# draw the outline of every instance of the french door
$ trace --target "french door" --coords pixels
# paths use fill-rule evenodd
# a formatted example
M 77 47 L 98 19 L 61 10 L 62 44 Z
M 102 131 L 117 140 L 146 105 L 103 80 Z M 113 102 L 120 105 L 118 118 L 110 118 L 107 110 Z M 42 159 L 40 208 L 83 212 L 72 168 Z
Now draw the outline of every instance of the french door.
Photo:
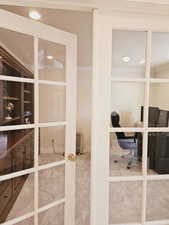
M 63 31 L 46 25 L 8 12 L 4 10 L 0 10 L 0 43 L 1 47 L 5 53 L 1 57 L 1 66 L 5 65 L 7 69 L 1 71 L 0 79 L 1 85 L 1 120 L 0 133 L 1 141 L 0 150 L 1 154 L 0 161 L 1 166 L 0 187 L 3 191 L 1 193 L 1 205 L 4 209 L 1 220 L 1 224 L 28 224 L 75 225 L 75 148 L 76 126 L 76 62 L 77 40 L 75 35 Z M 17 65 L 20 65 L 21 70 L 15 69 Z M 16 64 L 10 59 L 15 59 Z M 13 70 L 9 69 L 11 66 Z
M 94 26 L 93 97 L 92 138 L 92 168 L 91 189 L 92 193 L 91 198 L 91 225 L 134 224 L 169 224 L 168 209 L 168 191 L 169 177 L 165 164 L 167 156 L 163 147 L 169 131 L 168 122 L 164 123 L 160 122 L 153 124 L 153 115 L 152 111 L 156 110 L 161 113 L 168 113 L 169 107 L 168 103 L 169 79 L 167 65 L 169 33 L 168 27 L 169 21 L 168 17 L 164 17 L 149 15 L 140 15 L 125 13 L 115 13 L 95 11 L 94 16 Z M 137 133 L 141 138 L 141 160 L 129 170 L 126 168 L 128 160 L 121 157 L 125 152 L 119 146 L 116 136 L 116 132 L 123 132 L 131 134 Z M 120 114 L 120 128 L 112 127 L 110 117 L 113 110 Z M 160 151 L 164 153 L 162 157 Z

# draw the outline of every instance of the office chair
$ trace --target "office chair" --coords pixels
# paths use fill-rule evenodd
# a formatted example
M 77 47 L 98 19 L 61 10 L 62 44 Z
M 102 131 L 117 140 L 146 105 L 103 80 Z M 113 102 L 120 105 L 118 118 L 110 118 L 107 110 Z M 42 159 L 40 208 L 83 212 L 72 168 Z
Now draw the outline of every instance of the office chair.
M 138 147 L 137 134 L 136 134 L 133 136 L 126 136 L 124 132 L 116 132 L 116 135 L 118 143 L 121 148 L 125 150 L 130 150 L 129 154 L 127 156 L 129 157 L 129 161 L 127 167 L 127 169 L 130 169 L 132 166 L 135 158 L 135 154 L 133 154 L 137 151 Z M 111 115 L 111 122 L 113 127 L 120 127 L 119 121 L 120 123 L 120 117 L 118 113 L 116 112 L 112 112 Z M 126 156 L 127 155 L 122 155 L 121 158 L 125 158 Z M 118 163 L 118 160 L 113 161 L 116 163 Z

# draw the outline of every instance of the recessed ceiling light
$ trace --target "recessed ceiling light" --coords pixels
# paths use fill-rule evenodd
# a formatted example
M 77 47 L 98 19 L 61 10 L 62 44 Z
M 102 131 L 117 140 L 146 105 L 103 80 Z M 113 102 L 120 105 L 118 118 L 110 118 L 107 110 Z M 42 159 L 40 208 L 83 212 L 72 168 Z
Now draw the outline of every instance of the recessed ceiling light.
M 121 58 L 123 59 L 122 60 L 125 62 L 128 62 L 132 59 L 130 57 L 126 56 Z
M 41 18 L 41 14 L 36 11 L 30 11 L 29 13 L 29 17 L 33 19 L 38 20 Z
M 139 62 L 140 64 L 144 64 L 145 62 L 145 60 L 140 60 Z
M 51 55 L 47 56 L 47 59 L 53 59 L 53 56 L 49 56 Z

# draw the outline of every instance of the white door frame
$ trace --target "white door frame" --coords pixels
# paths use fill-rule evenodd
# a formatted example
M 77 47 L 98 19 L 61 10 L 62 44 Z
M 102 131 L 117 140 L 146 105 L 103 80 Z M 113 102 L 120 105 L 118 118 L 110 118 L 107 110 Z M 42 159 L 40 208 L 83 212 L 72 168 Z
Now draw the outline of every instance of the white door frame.
M 148 132 L 169 132 L 169 128 L 148 128 L 148 116 L 149 94 L 149 84 L 155 82 L 169 83 L 169 79 L 154 79 L 150 78 L 151 54 L 151 37 L 153 31 L 164 32 L 169 32 L 169 16 L 145 15 L 122 13 L 108 13 L 95 10 L 94 15 L 94 33 L 93 56 L 93 87 L 92 124 L 92 149 L 91 151 L 92 155 L 91 170 L 92 168 L 91 187 L 92 194 L 91 197 L 91 225 L 109 225 L 109 185 L 111 182 L 134 181 L 142 181 L 142 204 L 141 219 L 140 223 L 135 223 L 139 225 L 148 224 L 168 224 L 169 220 L 157 221 L 146 221 L 146 207 L 147 185 L 147 180 L 169 180 L 169 175 L 147 175 L 147 152 Z M 124 30 L 143 31 L 147 31 L 146 63 L 145 79 L 111 79 L 111 73 L 112 61 L 111 57 L 112 51 L 112 30 Z M 111 82 L 140 82 L 145 84 L 144 128 L 110 128 L 110 116 L 111 110 L 110 106 L 111 96 Z M 141 176 L 123 177 L 110 177 L 109 172 L 109 149 L 110 133 L 119 131 L 132 132 L 143 132 L 143 163 L 142 174 Z
M 4 10 L 0 9 L 0 28 L 7 29 L 25 34 L 30 35 L 34 38 L 34 63 L 35 67 L 34 72 L 34 78 L 30 79 L 17 77 L 13 77 L 0 75 L 0 80 L 5 80 L 21 82 L 34 83 L 34 98 L 35 102 L 34 124 L 27 125 L 5 126 L 0 126 L 0 131 L 27 129 L 33 128 L 35 132 L 34 164 L 34 168 L 29 169 L 6 175 L 0 177 L 0 181 L 5 180 L 23 175 L 34 173 L 34 211 L 20 217 L 4 223 L 10 225 L 23 220 L 32 216 L 34 216 L 35 225 L 38 225 L 38 213 L 40 213 L 59 204 L 65 203 L 65 208 L 64 225 L 75 225 L 75 162 L 72 162 L 67 159 L 68 154 L 75 154 L 76 150 L 76 90 L 77 56 L 77 39 L 76 35 L 66 32 L 38 22 L 32 21 L 29 19 L 17 15 Z M 39 38 L 66 46 L 66 82 L 56 82 L 44 80 L 40 80 L 38 68 L 38 42 Z M 65 121 L 45 123 L 39 123 L 39 84 L 43 83 L 47 85 L 65 86 L 66 90 L 66 117 Z M 65 160 L 57 162 L 46 164 L 42 166 L 38 166 L 38 160 L 39 144 L 38 146 L 39 130 L 40 127 L 50 127 L 53 126 L 65 126 Z M 38 207 L 38 172 L 41 170 L 59 166 L 60 165 L 65 165 L 65 198 L 54 202 L 41 208 Z

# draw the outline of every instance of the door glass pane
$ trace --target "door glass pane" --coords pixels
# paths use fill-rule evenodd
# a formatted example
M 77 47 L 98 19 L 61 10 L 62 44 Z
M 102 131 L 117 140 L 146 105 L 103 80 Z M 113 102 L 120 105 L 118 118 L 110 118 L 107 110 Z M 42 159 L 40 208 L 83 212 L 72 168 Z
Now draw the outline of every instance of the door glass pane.
M 167 132 L 152 132 L 148 134 L 148 156 L 147 161 L 148 173 L 151 174 L 157 175 L 158 174 L 169 174 L 169 150 L 168 152 L 169 146 L 169 133 Z
M 0 176 L 15 172 L 16 172 L 30 168 L 34 167 L 34 130 L 32 129 L 26 129 L 28 130 L 24 130 L 8 131 L 0 132 Z
M 112 35 L 112 78 L 125 78 L 123 79 L 132 78 L 144 78 L 145 76 L 145 60 L 146 38 L 146 32 L 128 31 L 113 30 Z
M 33 37 L 28 35 L 1 28 L 0 29 L 0 75 L 12 76 L 29 78 L 33 78 L 34 76 L 33 72 L 34 70 L 34 41 Z
M 141 182 L 136 182 L 133 181 L 129 182 L 115 182 L 110 184 L 110 190 L 109 215 L 109 224 L 120 224 L 137 223 L 141 223 L 141 213 L 142 193 L 142 187 Z
M 60 204 L 62 205 L 59 205 L 55 207 L 51 208 L 46 211 L 43 212 L 39 214 L 39 224 L 42 225 L 64 225 L 64 204 Z
M 39 111 L 40 121 L 41 123 L 48 122 L 56 122 L 65 121 L 66 101 L 66 92 L 65 87 L 52 85 L 40 85 L 39 90 L 40 99 L 39 104 Z
M 168 192 L 169 188 L 169 181 L 167 180 L 161 180 L 159 181 L 148 181 L 147 190 L 147 211 L 146 209 L 147 216 L 146 220 L 150 221 L 159 220 L 169 220 L 169 213 L 168 215 L 169 209 L 169 203 L 168 205 L 169 200 L 169 196 Z
M 58 44 L 44 40 L 40 39 L 39 42 L 39 54 L 38 52 L 39 60 L 39 79 L 41 80 L 60 81 L 64 82 L 66 79 L 65 75 L 66 69 L 66 48 L 64 45 Z
M 63 160 L 65 159 L 64 154 L 65 156 L 65 127 L 63 126 L 59 126 L 57 127 L 49 127 L 41 128 L 39 129 L 40 137 L 39 160 L 39 164 L 41 165 L 58 161 Z
M 33 91 L 34 93 L 34 88 L 33 84 L 9 81 L 2 81 L 1 79 L 0 84 L 0 126 L 6 126 L 24 124 L 29 124 L 34 122 L 34 96 Z
M 154 32 L 153 34 L 152 32 L 152 53 L 151 72 L 151 78 L 169 78 L 169 47 L 168 43 L 169 39 L 169 33 L 158 32 Z
M 168 102 L 169 96 L 169 83 L 151 83 L 150 88 L 150 98 L 149 117 L 149 127 L 168 127 L 169 121 L 169 100 Z
M 31 174 L 30 175 L 26 175 L 18 177 L 3 181 L 0 182 L 0 206 L 1 204 L 0 211 L 0 223 L 10 220 L 28 213 L 33 212 L 34 208 L 34 176 L 35 175 Z M 23 206 L 24 203 L 24 208 Z
M 142 133 L 131 133 L 117 132 L 115 133 L 111 133 L 110 136 L 110 159 L 109 157 L 110 163 L 110 176 L 137 176 L 142 174 Z
M 39 207 L 41 207 L 45 205 L 53 202 L 59 200 L 63 199 L 65 194 L 65 165 L 61 166 L 57 166 L 52 168 L 39 171 Z
M 140 83 L 120 83 L 112 82 L 111 91 L 111 111 L 112 113 L 116 112 L 119 116 L 119 118 L 117 122 L 113 125 L 111 120 L 111 125 L 114 127 L 140 127 L 144 126 L 141 120 L 141 108 L 144 104 L 144 84 Z

